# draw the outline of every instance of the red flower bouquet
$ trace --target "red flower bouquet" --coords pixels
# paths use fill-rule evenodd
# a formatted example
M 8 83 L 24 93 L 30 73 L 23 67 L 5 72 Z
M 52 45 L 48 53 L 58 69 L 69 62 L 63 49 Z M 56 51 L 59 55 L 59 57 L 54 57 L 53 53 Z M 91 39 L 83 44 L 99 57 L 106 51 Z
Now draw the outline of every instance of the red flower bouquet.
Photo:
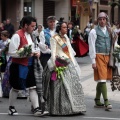
M 52 72 L 51 79 L 52 80 L 54 81 L 58 79 L 56 78 L 60 79 L 60 77 L 62 77 L 63 72 L 67 67 L 69 63 L 66 58 L 62 57 L 60 57 L 56 56 L 55 64 L 56 66 L 55 71 Z

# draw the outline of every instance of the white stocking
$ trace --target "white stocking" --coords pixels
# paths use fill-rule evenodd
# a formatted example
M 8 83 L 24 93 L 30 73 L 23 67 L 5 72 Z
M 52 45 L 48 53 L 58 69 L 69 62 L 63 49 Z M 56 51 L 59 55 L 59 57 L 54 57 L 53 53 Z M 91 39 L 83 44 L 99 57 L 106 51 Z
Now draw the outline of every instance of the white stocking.
M 12 88 L 10 91 L 9 96 L 9 106 L 14 106 L 16 99 L 18 95 L 18 91 Z
M 30 100 L 34 109 L 38 107 L 39 107 L 38 95 L 36 91 L 36 89 L 31 89 L 29 90 Z

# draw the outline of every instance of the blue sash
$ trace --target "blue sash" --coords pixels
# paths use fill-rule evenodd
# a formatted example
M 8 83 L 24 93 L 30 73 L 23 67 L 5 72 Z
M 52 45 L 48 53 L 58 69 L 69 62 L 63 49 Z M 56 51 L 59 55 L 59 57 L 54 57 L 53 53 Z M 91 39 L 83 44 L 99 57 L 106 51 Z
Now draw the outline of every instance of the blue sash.
M 45 40 L 45 44 L 48 45 L 49 49 L 50 47 L 50 40 L 51 36 L 50 31 L 48 28 L 44 30 Z

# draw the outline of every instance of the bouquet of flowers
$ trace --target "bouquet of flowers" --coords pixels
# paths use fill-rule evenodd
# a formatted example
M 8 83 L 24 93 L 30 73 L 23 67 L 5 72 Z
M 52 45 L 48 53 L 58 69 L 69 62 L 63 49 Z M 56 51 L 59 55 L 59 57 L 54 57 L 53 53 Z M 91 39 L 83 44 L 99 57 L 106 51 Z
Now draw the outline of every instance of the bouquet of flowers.
M 30 47 L 33 45 L 26 45 L 24 46 L 17 51 L 17 54 L 21 57 L 29 57 L 30 56 L 32 52 L 32 48 Z
M 113 54 L 113 55 L 116 59 L 119 64 L 120 60 L 120 46 L 119 45 L 115 46 L 115 48 Z
M 61 57 L 56 56 L 55 65 L 56 65 L 55 72 L 54 70 L 51 76 L 51 80 L 55 81 L 56 80 L 58 79 L 56 78 L 60 79 L 60 76 L 62 78 L 63 71 L 66 69 L 69 63 L 67 60 L 67 58 Z

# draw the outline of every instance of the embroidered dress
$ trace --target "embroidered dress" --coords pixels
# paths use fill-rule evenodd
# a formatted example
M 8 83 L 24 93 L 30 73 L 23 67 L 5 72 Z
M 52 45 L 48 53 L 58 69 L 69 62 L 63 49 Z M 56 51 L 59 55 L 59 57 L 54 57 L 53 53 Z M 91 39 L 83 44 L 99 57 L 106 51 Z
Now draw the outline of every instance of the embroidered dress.
M 84 95 L 81 83 L 80 82 L 80 69 L 73 55 L 73 50 L 69 42 L 69 40 L 66 35 L 67 42 L 66 43 L 68 50 L 70 54 L 70 58 L 63 52 L 62 48 L 53 37 L 51 40 L 52 48 L 51 47 L 52 53 L 51 61 L 54 61 L 54 52 L 55 54 L 55 55 L 59 55 L 60 57 L 64 57 L 63 56 L 68 58 L 69 65 L 67 67 L 63 72 L 63 73 L 62 77 L 56 79 L 58 80 L 54 81 L 50 80 L 52 72 L 50 69 L 49 65 L 45 67 L 43 74 L 44 98 L 46 99 L 47 103 L 47 108 L 51 116 L 52 115 L 67 115 L 78 114 L 86 111 L 86 106 L 84 102 Z
M 12 60 L 11 57 L 10 57 L 7 64 L 3 78 L 2 85 L 3 98 L 4 97 L 9 97 L 9 92 L 11 88 L 9 81 L 9 77 L 10 73 L 9 72 L 9 68 L 11 64 Z

